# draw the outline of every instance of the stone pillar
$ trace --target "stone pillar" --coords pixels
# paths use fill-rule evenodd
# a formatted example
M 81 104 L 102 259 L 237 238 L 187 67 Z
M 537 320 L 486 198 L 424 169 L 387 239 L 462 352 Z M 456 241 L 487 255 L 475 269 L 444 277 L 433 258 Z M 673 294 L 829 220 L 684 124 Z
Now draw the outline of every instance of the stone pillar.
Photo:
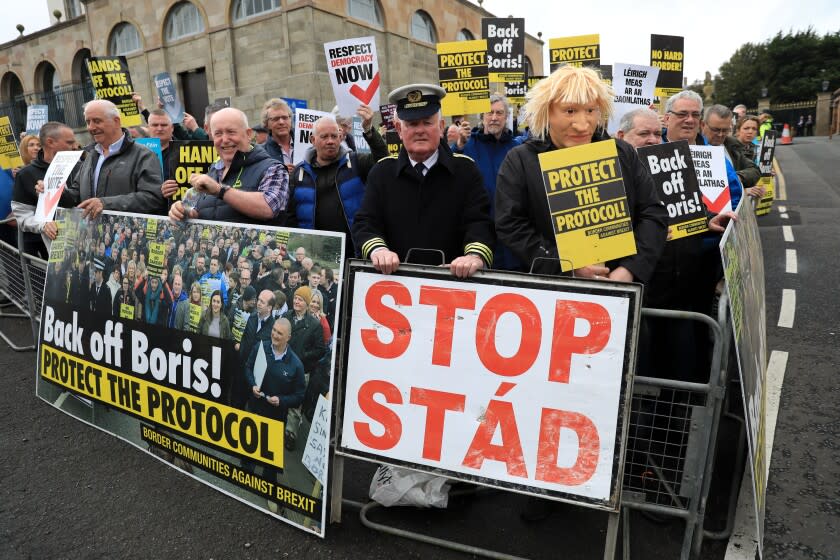
M 766 110 L 765 109 L 769 111 L 770 105 L 770 99 L 769 97 L 765 97 L 763 98 L 759 98 L 757 103 L 757 109 L 759 113 L 760 114 L 762 110 Z
M 817 102 L 815 114 L 814 136 L 827 136 L 829 133 L 829 129 L 832 92 L 819 92 L 817 95 Z

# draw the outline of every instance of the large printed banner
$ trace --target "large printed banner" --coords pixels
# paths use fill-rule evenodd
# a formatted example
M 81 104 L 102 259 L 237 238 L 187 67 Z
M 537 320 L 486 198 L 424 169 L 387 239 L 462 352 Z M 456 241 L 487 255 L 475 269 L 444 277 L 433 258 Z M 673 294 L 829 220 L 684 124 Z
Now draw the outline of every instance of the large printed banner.
M 314 132 L 314 126 L 317 120 L 324 116 L 330 116 L 331 113 L 310 109 L 303 109 L 299 108 L 295 110 L 294 119 L 294 138 L 293 162 L 296 166 L 305 159 L 308 150 L 312 145 L 311 136 Z
M 683 89 L 683 81 L 684 37 L 651 34 L 650 66 L 659 68 L 660 72 L 656 85 L 656 95 L 664 100 Z
M 351 266 L 348 273 L 352 306 L 344 340 L 347 345 L 344 372 L 346 383 L 338 453 L 437 473 L 456 478 L 615 511 L 619 503 L 623 448 L 641 291 L 638 285 L 605 286 L 578 280 L 517 276 L 494 272 L 477 276 L 468 283 L 453 280 L 447 271 L 403 264 L 397 274 L 382 276 L 369 265 Z
M 142 122 L 141 114 L 137 105 L 132 98 L 134 92 L 127 62 L 125 56 L 117 56 L 115 57 L 92 57 L 86 60 L 88 69 L 96 94 L 96 98 L 109 100 L 116 105 L 121 115 L 121 123 L 123 127 L 141 126 Z
M 659 71 L 658 69 L 650 66 L 616 63 L 610 77 L 615 93 L 613 111 L 607 129 L 610 134 L 614 136 L 619 127 L 621 119 L 625 114 L 636 109 L 649 107 L 653 103 L 654 91 Z
M 201 298 L 201 286 L 219 278 L 215 252 L 220 247 L 236 247 L 239 255 L 250 259 L 255 271 L 265 259 L 271 268 L 289 258 L 288 246 L 305 248 L 308 256 L 322 265 L 340 271 L 343 259 L 343 235 L 325 232 L 294 230 L 199 221 L 176 225 L 160 217 L 106 212 L 95 220 L 83 219 L 80 211 L 62 211 L 59 217 L 63 243 L 54 240 L 46 281 L 37 364 L 37 395 L 60 410 L 151 453 L 194 478 L 245 503 L 319 536 L 324 535 L 327 465 L 324 435 L 330 432 L 330 395 L 334 356 L 321 337 L 300 344 L 293 337 L 285 349 L 272 332 L 286 328 L 294 310 L 260 328 L 256 314 L 247 302 L 230 303 L 231 291 L 214 292 L 206 304 Z M 250 315 L 238 343 L 231 332 L 231 322 L 241 310 Z M 316 434 L 309 434 L 310 425 L 317 425 Z M 290 433 L 299 443 L 292 447 Z M 313 441 L 311 450 L 302 444 Z
M 554 72 L 559 67 L 566 64 L 579 67 L 584 66 L 595 67 L 597 70 L 600 66 L 600 34 L 595 34 L 558 38 L 549 39 L 549 52 L 550 72 Z
M 489 72 L 487 64 L 487 40 L 460 41 L 437 44 L 437 51 L 440 85 L 448 93 L 441 101 L 442 115 L 447 116 L 456 116 L 486 112 L 490 109 Z
M 23 162 L 18 148 L 16 135 L 12 127 L 10 120 L 8 116 L 0 116 L 0 168 L 7 170 L 23 166 Z
M 703 202 L 710 212 L 717 214 L 726 211 L 732 210 L 731 201 L 731 195 L 728 185 L 725 148 L 721 146 L 701 145 L 689 145 L 697 179 L 702 195 Z
M 362 37 L 325 43 L 324 48 L 329 73 L 340 115 L 348 117 L 355 115 L 359 105 L 364 104 L 376 108 L 380 103 L 380 74 L 376 51 L 375 37 Z
M 567 271 L 635 254 L 636 248 L 627 198 L 614 139 L 595 143 L 543 153 L 539 157 L 562 270 Z
M 494 82 L 518 82 L 525 80 L 525 66 L 524 62 L 525 50 L 525 18 L 481 18 L 482 38 L 487 39 L 487 62 L 489 69 L 489 81 Z
M 646 146 L 637 149 L 638 154 L 649 170 L 668 213 L 668 222 L 670 233 L 669 240 L 674 240 L 707 231 L 706 213 L 698 183 L 688 142 L 684 140 L 670 143 Z
M 756 205 L 756 216 L 765 215 L 770 212 L 775 196 L 775 178 L 773 175 L 773 164 L 777 135 L 776 130 L 766 130 L 758 152 L 758 158 L 757 163 L 761 172 L 761 177 L 757 185 L 765 187 L 765 192 Z
M 765 285 L 762 247 L 758 228 L 752 206 L 747 197 L 743 197 L 737 209 L 738 221 L 731 221 L 721 239 L 720 246 L 727 292 L 730 302 L 730 314 L 740 375 L 753 483 L 759 552 L 762 553 L 767 482 L 766 431 L 766 373 L 767 363 Z

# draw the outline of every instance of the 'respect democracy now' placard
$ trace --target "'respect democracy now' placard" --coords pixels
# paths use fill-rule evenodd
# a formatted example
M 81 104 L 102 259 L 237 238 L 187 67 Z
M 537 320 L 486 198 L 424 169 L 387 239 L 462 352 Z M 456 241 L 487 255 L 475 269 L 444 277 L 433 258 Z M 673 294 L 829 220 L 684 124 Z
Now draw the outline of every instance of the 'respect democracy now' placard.
M 443 116 L 451 116 L 480 113 L 490 110 L 489 94 L 489 71 L 487 63 L 487 40 L 480 40 L 437 43 L 437 53 L 440 85 L 448 93 L 441 101 L 441 108 Z
M 329 433 L 330 414 L 318 419 L 317 434 L 309 434 L 308 425 L 320 396 L 330 395 L 334 356 L 331 350 L 317 347 L 330 380 L 326 388 L 308 385 L 302 368 L 286 369 L 269 356 L 272 342 L 256 339 L 256 316 L 245 326 L 246 334 L 236 341 L 226 316 L 221 297 L 217 291 L 204 303 L 201 288 L 220 279 L 180 261 L 175 248 L 187 243 L 197 251 L 200 243 L 236 242 L 245 256 L 257 245 L 263 245 L 263 254 L 280 254 L 290 245 L 311 247 L 310 256 L 321 264 L 341 271 L 344 245 L 342 234 L 193 220 L 177 225 L 162 217 L 106 212 L 92 220 L 83 219 L 81 211 L 62 211 L 58 217 L 61 235 L 53 243 L 45 288 L 38 353 L 36 395 L 60 410 L 157 456 L 186 474 L 236 499 L 316 535 L 324 536 L 325 512 L 326 446 L 321 435 Z M 112 250 L 132 245 L 132 255 L 126 263 L 99 255 L 98 246 L 113 239 Z M 126 267 L 123 281 L 115 293 L 104 281 L 114 266 Z M 175 266 L 184 268 L 185 292 L 191 299 L 176 296 Z M 287 413 L 298 410 L 305 418 L 297 429 L 286 423 Z M 286 449 L 287 430 L 296 430 L 297 448 Z M 252 384 L 262 391 L 258 398 L 251 389 Z M 301 445 L 314 439 L 313 448 Z
M 628 203 L 614 139 L 590 144 L 546 152 L 539 155 L 539 159 L 549 205 L 561 267 L 564 272 L 585 266 L 635 254 L 636 249 Z
M 375 272 L 369 262 L 356 267 L 352 260 L 347 270 L 352 305 L 345 337 L 344 391 L 338 453 L 433 472 L 464 480 L 611 510 L 618 508 L 621 474 L 622 441 L 626 426 L 631 359 L 640 305 L 641 285 L 608 286 L 580 280 L 512 275 L 493 271 L 474 276 L 469 283 L 454 281 L 448 271 L 402 264 L 398 273 L 386 276 Z

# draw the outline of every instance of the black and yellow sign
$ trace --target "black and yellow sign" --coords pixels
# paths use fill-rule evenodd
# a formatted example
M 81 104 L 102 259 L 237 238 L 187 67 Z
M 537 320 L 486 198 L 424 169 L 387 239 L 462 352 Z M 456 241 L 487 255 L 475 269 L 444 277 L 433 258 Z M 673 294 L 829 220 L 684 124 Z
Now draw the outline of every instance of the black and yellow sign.
M 669 241 L 708 231 L 705 210 L 694 167 L 688 142 L 684 140 L 675 142 L 641 147 L 637 149 L 638 155 L 649 170 L 668 213 Z
M 524 104 L 526 101 L 526 96 L 528 89 L 527 81 L 522 81 L 518 82 L 505 82 L 505 95 L 510 103 L 517 104 Z
M 12 169 L 23 166 L 23 162 L 19 152 L 15 133 L 12 127 L 8 116 L 2 116 L 0 119 L 0 166 L 3 169 Z
M 568 271 L 592 264 L 604 262 L 637 253 L 626 193 L 614 139 L 581 146 L 550 151 L 539 155 L 540 165 L 542 172 L 558 250 L 563 271 Z
M 125 56 L 115 57 L 93 57 L 86 60 L 88 69 L 97 99 L 105 99 L 114 103 L 120 111 L 122 125 L 125 127 L 140 126 L 142 122 L 141 115 L 136 103 L 132 98 L 134 92 L 127 62 Z
M 178 184 L 178 191 L 170 198 L 173 202 L 181 199 L 186 191 L 190 188 L 189 177 L 193 174 L 205 174 L 212 163 L 219 158 L 212 140 L 195 140 L 193 141 L 185 141 L 173 142 L 170 152 L 170 168 L 172 172 L 172 177 Z
M 441 101 L 442 114 L 446 116 L 481 113 L 490 110 L 489 73 L 487 63 L 487 40 L 480 40 L 437 43 L 437 53 L 440 85 L 448 93 Z
M 481 18 L 482 37 L 487 40 L 487 62 L 489 70 L 489 78 L 491 82 L 519 82 L 525 79 L 525 22 L 524 18 Z
M 388 148 L 388 152 L 390 156 L 394 156 L 398 155 L 402 144 L 399 134 L 395 131 L 387 131 L 385 136 L 385 140 Z
M 755 214 L 758 216 L 767 215 L 770 211 L 775 198 L 775 178 L 772 171 L 777 135 L 776 131 L 772 130 L 767 130 L 762 139 L 757 162 L 761 171 L 761 177 L 757 185 L 765 189 L 764 195 L 757 201 Z
M 664 99 L 677 93 L 683 89 L 683 78 L 684 38 L 679 36 L 656 35 L 652 34 L 651 39 L 650 66 L 660 68 L 655 91 L 656 96 Z
M 598 69 L 600 65 L 600 34 L 595 34 L 558 38 L 549 39 L 549 53 L 550 71 L 553 72 L 562 65 L 567 64 L 578 67 L 587 66 Z

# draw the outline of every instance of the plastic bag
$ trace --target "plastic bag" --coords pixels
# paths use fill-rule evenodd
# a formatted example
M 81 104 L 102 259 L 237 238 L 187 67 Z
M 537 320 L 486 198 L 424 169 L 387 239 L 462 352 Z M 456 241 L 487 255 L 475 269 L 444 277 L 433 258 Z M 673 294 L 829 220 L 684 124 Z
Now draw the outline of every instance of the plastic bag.
M 380 465 L 373 477 L 370 488 L 370 498 L 386 507 L 395 506 L 409 506 L 447 508 L 450 480 L 444 477 L 386 465 Z

